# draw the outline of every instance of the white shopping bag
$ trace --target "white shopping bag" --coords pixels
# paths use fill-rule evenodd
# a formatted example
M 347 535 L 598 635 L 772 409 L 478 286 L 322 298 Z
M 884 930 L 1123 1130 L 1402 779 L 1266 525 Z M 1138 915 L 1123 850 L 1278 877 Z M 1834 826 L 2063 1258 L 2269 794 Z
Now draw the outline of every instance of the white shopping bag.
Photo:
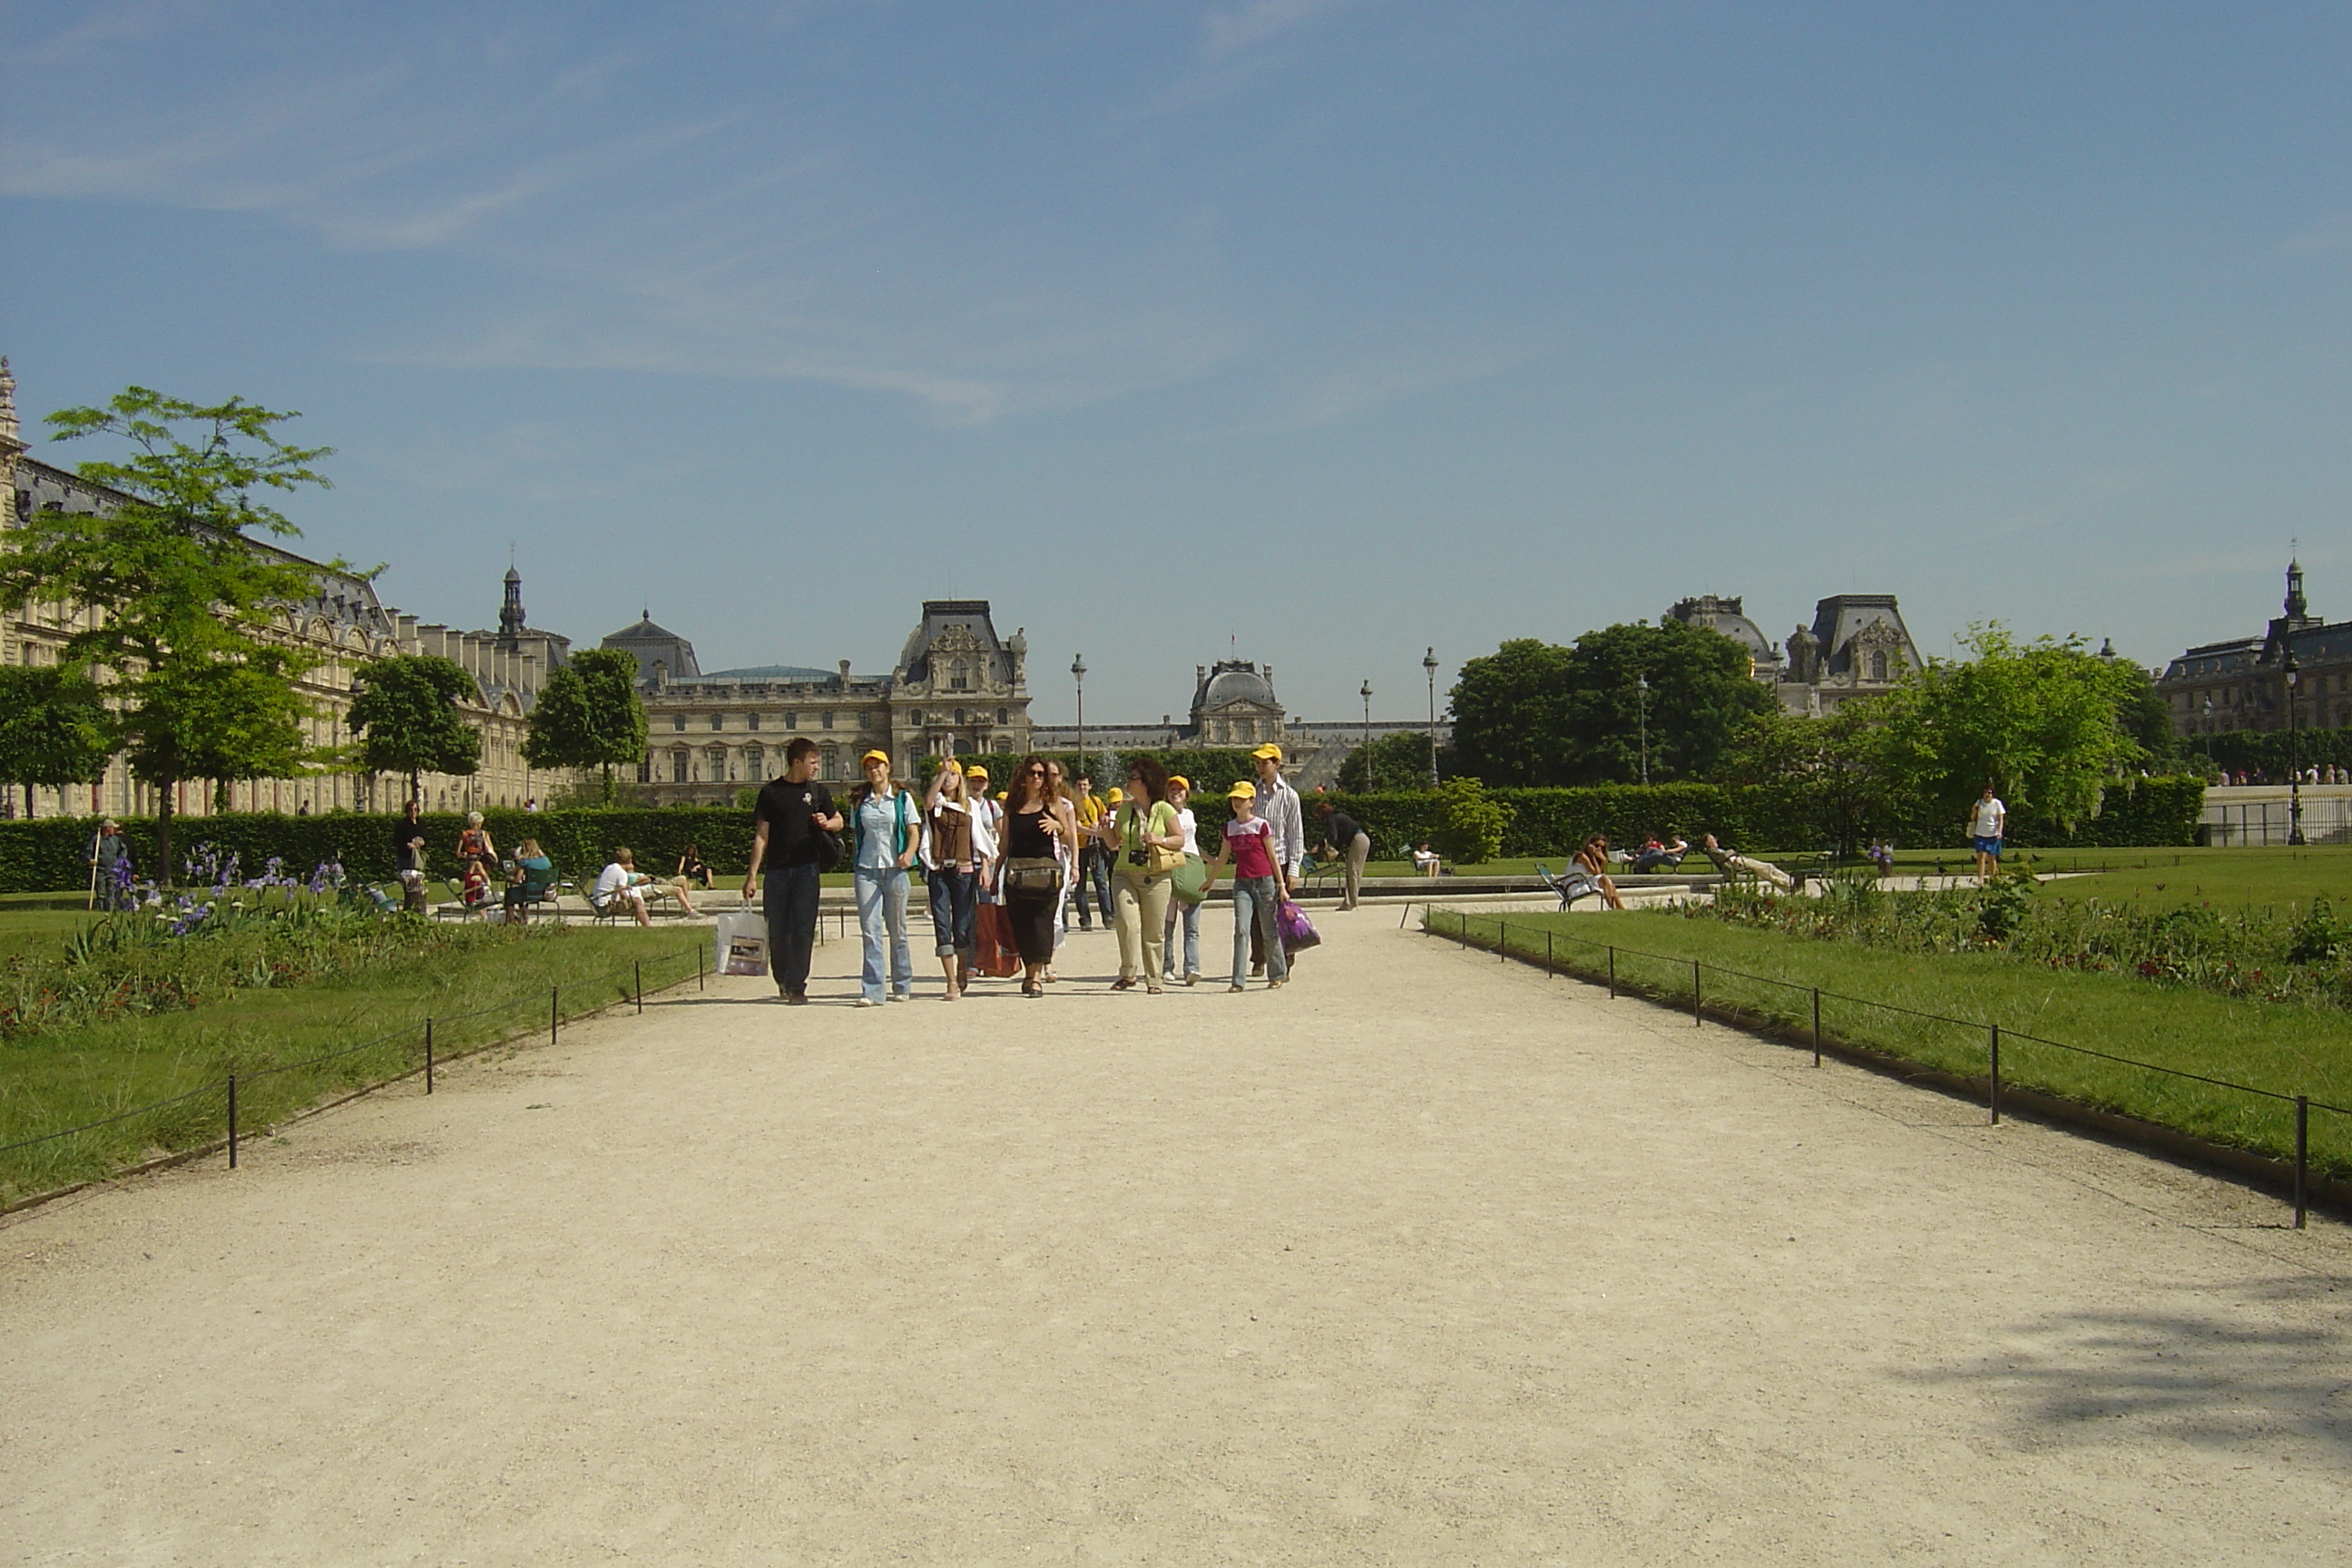
M 716 967 L 720 973 L 762 977 L 769 973 L 767 929 L 763 911 L 754 908 L 719 914 L 716 922 Z

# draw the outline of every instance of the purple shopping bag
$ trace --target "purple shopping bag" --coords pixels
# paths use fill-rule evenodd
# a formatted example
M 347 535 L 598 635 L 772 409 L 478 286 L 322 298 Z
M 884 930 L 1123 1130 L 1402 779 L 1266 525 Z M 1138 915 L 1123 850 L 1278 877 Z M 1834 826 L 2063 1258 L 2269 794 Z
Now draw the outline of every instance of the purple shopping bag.
M 1286 898 L 1278 902 L 1277 927 L 1286 954 L 1298 952 L 1319 944 L 1321 938 L 1300 906 Z

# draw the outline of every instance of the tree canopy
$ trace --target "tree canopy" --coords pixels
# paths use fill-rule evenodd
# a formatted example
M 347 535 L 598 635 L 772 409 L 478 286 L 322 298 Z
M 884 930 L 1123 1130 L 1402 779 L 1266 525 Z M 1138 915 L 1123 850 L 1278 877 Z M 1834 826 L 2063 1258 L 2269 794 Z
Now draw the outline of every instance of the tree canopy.
M 1973 626 L 1961 643 L 1974 657 L 1959 662 L 1931 658 L 1876 704 L 1885 732 L 1886 767 L 1896 786 L 1956 822 L 1989 780 L 2013 811 L 2072 826 L 2095 811 L 2105 784 L 2148 755 L 2126 728 L 2126 717 L 2136 710 L 2146 674 L 2128 663 L 2089 654 L 2081 639 L 2042 637 L 2021 644 L 2000 624 Z
M 1432 787 L 1431 748 L 1428 733 L 1417 731 L 1398 731 L 1380 737 L 1350 752 L 1339 769 L 1338 785 L 1349 794 L 1422 789 Z
M 301 704 L 290 687 L 312 661 L 258 630 L 271 608 L 315 595 L 317 567 L 283 556 L 250 533 L 292 536 L 299 531 L 256 493 L 328 484 L 310 465 L 331 449 L 287 446 L 275 428 L 298 416 L 233 399 L 204 406 L 131 386 L 100 406 L 67 409 L 47 416 L 59 440 L 112 435 L 132 449 L 127 460 L 86 462 L 79 473 L 130 497 L 120 506 L 89 514 L 47 509 L 31 514 L 0 560 L 0 605 L 15 611 L 40 604 L 96 607 L 101 615 L 79 618 L 65 641 L 64 663 L 110 669 L 134 771 L 159 788 L 158 859 L 168 876 L 173 787 L 182 780 L 289 776 L 302 768 Z
M 1726 753 L 1742 722 L 1776 706 L 1771 690 L 1753 679 L 1750 658 L 1743 647 L 1715 630 L 1669 619 L 1658 625 L 1622 624 L 1586 633 L 1566 648 L 1528 638 L 1506 641 L 1495 654 L 1467 660 L 1451 694 L 1456 766 L 1493 785 L 1589 784 L 1640 779 L 1646 713 L 1648 774 L 1653 783 L 1706 777 Z
M 592 649 L 577 654 L 550 675 L 533 707 L 524 749 L 525 760 L 536 769 L 601 769 L 604 798 L 609 802 L 614 793 L 614 767 L 642 761 L 646 754 L 647 725 L 644 707 L 635 686 L 638 668 L 633 656 L 620 649 Z
M 24 788 L 26 817 L 32 817 L 35 786 L 62 788 L 101 779 L 117 744 L 114 723 L 100 687 L 82 669 L 69 666 L 0 666 L 0 779 Z
M 479 768 L 481 736 L 464 718 L 458 704 L 477 693 L 474 679 L 463 668 L 444 657 L 423 655 L 382 658 L 362 669 L 347 720 L 360 740 L 357 753 L 360 763 L 367 772 L 401 773 L 407 777 L 409 798 L 419 797 L 423 772 L 469 777 Z

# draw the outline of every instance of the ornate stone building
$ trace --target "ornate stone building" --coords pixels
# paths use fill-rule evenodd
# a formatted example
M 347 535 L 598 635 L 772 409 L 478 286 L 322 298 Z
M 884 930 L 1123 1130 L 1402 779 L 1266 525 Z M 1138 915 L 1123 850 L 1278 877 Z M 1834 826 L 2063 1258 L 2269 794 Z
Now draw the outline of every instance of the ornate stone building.
M 1666 612 L 1666 616 L 1718 631 L 1748 649 L 1753 677 L 1773 687 L 1785 710 L 1795 714 L 1822 715 L 1848 700 L 1884 693 L 1921 661 L 1893 595 L 1835 595 L 1818 602 L 1812 626 L 1794 628 L 1783 647 L 1771 642 L 1743 612 L 1742 598 L 1700 595 L 1682 600 Z
M 569 639 L 527 626 L 518 574 L 509 569 L 499 632 L 462 632 L 384 606 L 369 580 L 254 541 L 254 548 L 310 568 L 318 585 L 312 598 L 278 609 L 264 629 L 316 658 L 298 689 L 313 709 L 305 729 L 323 760 L 316 771 L 296 779 L 234 782 L 229 790 L 231 809 L 289 812 L 393 808 L 404 781 L 338 770 L 330 759 L 352 740 L 345 721 L 356 673 L 375 658 L 400 653 L 442 654 L 469 670 L 478 685 L 466 716 L 484 735 L 482 767 L 471 779 L 426 774 L 423 782 L 428 809 L 461 809 L 469 805 L 518 805 L 563 780 L 530 773 L 520 757 L 528 714 L 547 671 L 564 658 Z M 11 374 L 0 358 L 0 489 L 10 501 L 5 526 L 20 527 L 40 510 L 100 512 L 131 498 L 25 455 Z M 37 813 L 151 815 L 157 805 L 153 788 L 133 778 L 119 756 L 97 784 L 35 791 Z M 0 620 L 0 663 L 53 664 L 72 629 L 98 612 L 75 606 L 42 606 Z M 215 793 L 208 781 L 182 783 L 173 809 L 194 816 L 209 813 Z M 22 805 L 23 791 L 0 791 L 11 811 Z
M 820 743 L 819 777 L 842 782 L 858 777 L 858 755 L 875 746 L 889 752 L 902 776 L 911 776 L 916 756 L 1025 751 L 1031 743 L 1024 633 L 998 636 L 987 600 L 925 601 L 921 617 L 888 677 L 854 676 L 845 658 L 831 670 L 775 664 L 702 673 L 690 642 L 645 617 L 603 640 L 603 647 L 629 650 L 637 659 L 649 728 L 649 756 L 639 771 L 639 786 L 656 803 L 724 804 L 782 771 L 784 748 L 798 734 Z
M 2290 657 L 2296 668 L 2294 722 L 2300 728 L 2342 728 L 2352 724 L 2352 623 L 2330 623 L 2310 614 L 2300 562 L 2289 562 L 2281 615 L 2271 619 L 2263 634 L 2190 647 L 2170 662 L 2156 684 L 2169 708 L 2174 732 L 2185 735 L 2286 729 L 2288 722 L 2286 672 Z

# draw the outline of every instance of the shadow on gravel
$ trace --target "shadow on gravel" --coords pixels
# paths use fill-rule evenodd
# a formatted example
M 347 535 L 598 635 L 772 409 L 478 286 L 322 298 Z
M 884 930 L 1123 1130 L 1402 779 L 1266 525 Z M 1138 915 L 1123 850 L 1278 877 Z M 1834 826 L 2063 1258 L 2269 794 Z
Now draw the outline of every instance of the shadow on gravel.
M 2032 1446 L 2129 1436 L 2204 1446 L 2239 1446 L 2265 1436 L 2300 1436 L 2352 1451 L 2352 1280 L 2293 1277 L 2247 1282 L 2226 1291 L 2226 1301 L 2205 1290 L 2176 1309 L 2057 1314 L 2012 1329 L 2006 1348 L 1969 1362 L 1908 1374 L 1916 1380 L 1944 1385 L 1973 1385 L 1990 1401 L 2011 1407 L 2021 1440 Z M 2316 1317 L 2316 1326 L 2293 1327 L 2274 1321 L 2283 1309 Z

